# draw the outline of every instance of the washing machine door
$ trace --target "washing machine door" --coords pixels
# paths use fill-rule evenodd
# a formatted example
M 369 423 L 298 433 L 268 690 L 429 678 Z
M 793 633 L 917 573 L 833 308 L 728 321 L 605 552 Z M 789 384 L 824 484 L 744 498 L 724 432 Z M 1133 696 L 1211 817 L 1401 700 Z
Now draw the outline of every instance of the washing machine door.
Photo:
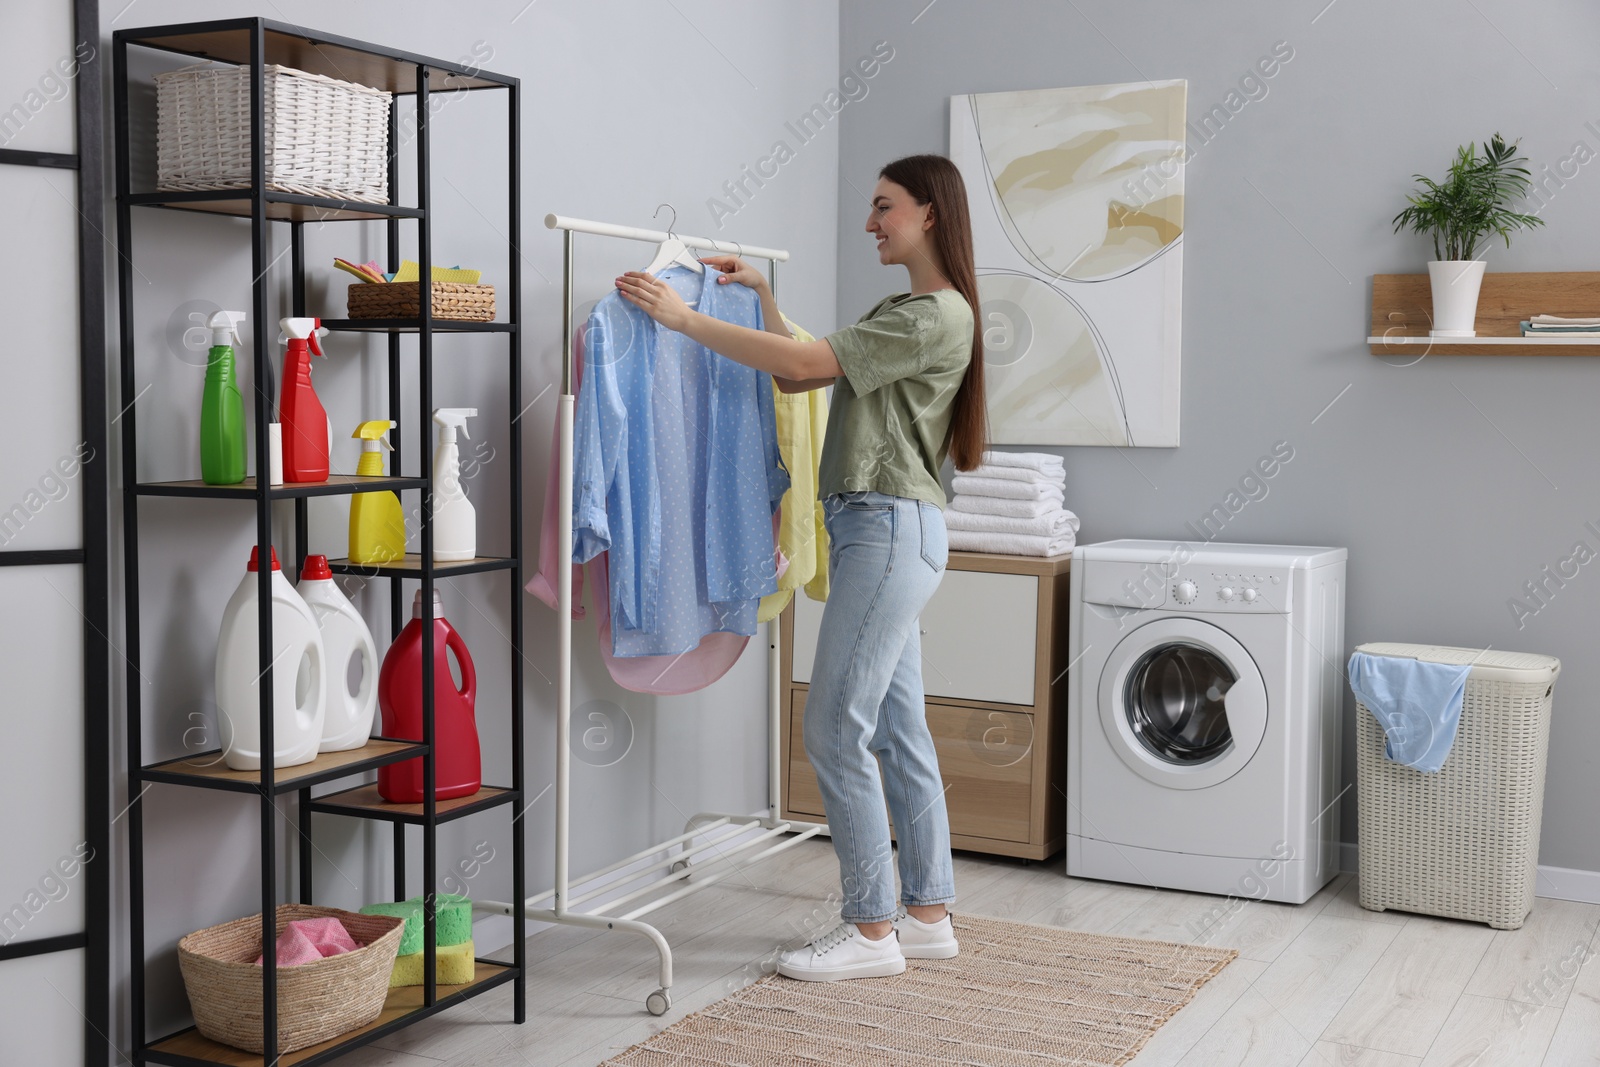
M 1268 711 L 1265 686 L 1256 665 L 1243 646 L 1224 630 L 1196 618 L 1165 618 L 1142 625 L 1122 640 L 1108 657 L 1101 676 L 1098 705 L 1108 743 L 1130 769 L 1150 781 L 1169 788 L 1196 789 L 1215 785 L 1237 774 L 1255 754 L 1265 733 Z

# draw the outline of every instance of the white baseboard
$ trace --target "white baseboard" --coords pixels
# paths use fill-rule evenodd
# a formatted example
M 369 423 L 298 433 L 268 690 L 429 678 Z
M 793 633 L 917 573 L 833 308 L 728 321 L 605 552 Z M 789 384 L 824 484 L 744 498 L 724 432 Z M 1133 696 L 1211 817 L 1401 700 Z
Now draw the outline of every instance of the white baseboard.
M 1600 904 L 1600 872 L 1541 865 L 1537 868 L 1535 895 L 1541 897 L 1587 903 Z M 1359 866 L 1359 848 L 1357 844 L 1345 842 L 1340 845 L 1340 867 L 1342 872 L 1357 873 Z

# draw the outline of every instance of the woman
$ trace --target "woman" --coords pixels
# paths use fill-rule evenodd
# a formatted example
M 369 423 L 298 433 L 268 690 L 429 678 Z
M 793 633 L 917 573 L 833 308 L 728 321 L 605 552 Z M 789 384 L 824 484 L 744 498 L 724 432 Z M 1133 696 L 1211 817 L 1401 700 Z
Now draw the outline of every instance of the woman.
M 823 614 L 804 716 L 804 745 L 816 772 L 842 877 L 841 924 L 805 947 L 782 954 L 777 969 L 791 978 L 819 981 L 900 974 L 907 958 L 950 958 L 959 951 L 946 906 L 955 900 L 947 813 L 935 749 L 925 718 L 918 617 L 940 581 L 948 557 L 940 471 L 947 454 L 961 471 L 977 466 L 987 439 L 981 337 L 975 318 L 977 295 L 966 193 L 958 169 L 944 156 L 920 155 L 899 159 L 881 169 L 865 229 L 876 239 L 880 263 L 906 267 L 911 291 L 883 298 L 855 324 L 811 342 L 799 342 L 788 333 L 763 274 L 732 255 L 705 257 L 721 284 L 740 282 L 760 294 L 765 331 L 730 325 L 690 309 L 668 284 L 633 271 L 615 280 L 620 292 L 660 323 L 735 361 L 769 372 L 786 393 L 835 386 L 819 474 L 819 491 L 830 541 L 831 593 Z M 902 908 L 896 909 L 889 816 L 898 835 Z

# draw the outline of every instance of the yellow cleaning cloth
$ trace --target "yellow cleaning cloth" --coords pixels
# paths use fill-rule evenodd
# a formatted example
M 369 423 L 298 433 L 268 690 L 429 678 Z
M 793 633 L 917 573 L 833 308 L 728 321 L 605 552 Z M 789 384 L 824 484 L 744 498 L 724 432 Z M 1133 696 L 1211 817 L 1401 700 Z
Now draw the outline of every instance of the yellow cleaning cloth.
M 813 600 L 826 601 L 829 591 L 828 555 L 830 543 L 823 522 L 823 509 L 818 497 L 818 473 L 828 417 L 827 395 L 823 389 L 791 394 L 782 392 L 774 381 L 776 429 L 780 453 L 791 477 L 791 486 L 781 501 L 779 548 L 790 563 L 778 582 L 779 590 L 762 598 L 758 608 L 758 622 L 767 622 L 779 616 L 802 584 Z M 813 336 L 784 317 L 784 321 L 798 341 L 813 341 Z
M 475 955 L 472 940 L 457 945 L 440 947 L 436 951 L 436 982 L 441 985 L 460 985 L 472 982 L 475 976 Z M 424 985 L 425 951 L 397 956 L 389 984 L 391 988 Z
M 481 271 L 475 270 L 434 266 L 431 273 L 433 282 L 446 282 L 475 285 L 480 283 Z M 416 261 L 402 260 L 401 266 L 392 280 L 396 282 L 414 282 L 420 280 L 420 266 Z

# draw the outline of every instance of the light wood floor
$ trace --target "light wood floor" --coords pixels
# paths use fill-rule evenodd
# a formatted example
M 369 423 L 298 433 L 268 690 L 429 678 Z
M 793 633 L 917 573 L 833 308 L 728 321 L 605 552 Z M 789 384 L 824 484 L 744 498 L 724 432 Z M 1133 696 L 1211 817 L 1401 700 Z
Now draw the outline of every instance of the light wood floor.
M 1133 1062 L 1134 1067 L 1272 1065 L 1315 1067 L 1519 1067 L 1600 1067 L 1600 961 L 1579 966 L 1600 949 L 1600 906 L 1542 899 L 1521 931 L 1494 931 L 1484 925 L 1362 910 L 1352 876 L 1341 876 L 1304 906 L 1247 903 L 1205 927 L 1223 898 L 1068 879 L 1061 859 L 1035 866 L 961 853 L 956 856 L 958 911 L 1134 937 L 1192 941 L 1200 929 L 1207 944 L 1236 948 L 1241 955 L 1157 1034 Z M 810 841 L 650 915 L 674 948 L 673 1010 L 659 1019 L 645 1013 L 642 999 L 656 987 L 656 952 L 642 938 L 563 927 L 543 930 L 529 940 L 528 1023 L 510 1025 L 510 987 L 501 988 L 339 1061 L 347 1067 L 589 1067 L 757 978 L 775 952 L 832 926 L 838 910 L 825 904 L 837 890 L 839 872 L 826 838 Z

